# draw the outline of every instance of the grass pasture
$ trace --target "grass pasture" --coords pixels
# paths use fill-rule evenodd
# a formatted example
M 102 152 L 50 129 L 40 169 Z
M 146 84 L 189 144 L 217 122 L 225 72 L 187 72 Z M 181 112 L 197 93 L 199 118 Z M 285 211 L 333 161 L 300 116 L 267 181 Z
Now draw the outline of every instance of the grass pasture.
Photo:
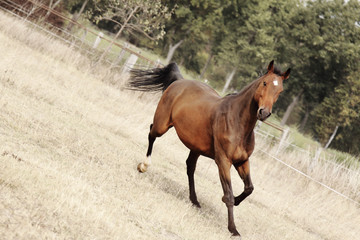
M 188 152 L 177 138 L 174 129 L 155 142 L 153 154 L 153 164 L 145 174 L 139 174 L 135 167 L 145 157 L 148 130 L 159 96 L 155 94 L 144 95 L 121 90 L 113 85 L 114 77 L 106 75 L 106 69 L 99 68 L 94 72 L 88 59 L 53 38 L 36 31 L 22 22 L 1 12 L 0 18 L 0 239 L 171 239 L 228 239 L 226 206 L 221 202 L 222 192 L 216 166 L 211 160 L 200 158 L 195 176 L 198 199 L 203 208 L 195 209 L 188 199 L 188 187 L 185 162 Z M 304 240 L 357 239 L 360 234 L 360 206 L 346 200 L 267 157 L 256 149 L 251 159 L 252 178 L 255 188 L 253 194 L 235 209 L 235 222 L 244 239 L 258 240 L 275 239 Z M 237 196 L 244 186 L 237 174 L 232 171 L 233 188 Z M 256 148 L 270 152 L 274 150 L 258 137 Z M 285 153 L 291 161 L 300 163 L 304 156 L 296 156 L 291 153 Z M 359 198 L 359 187 L 351 190 Z M 360 185 L 343 182 L 344 187 Z M 117 76 L 118 86 L 125 80 Z M 323 169 L 314 169 L 321 175 Z M 348 181 L 358 181 L 357 177 Z

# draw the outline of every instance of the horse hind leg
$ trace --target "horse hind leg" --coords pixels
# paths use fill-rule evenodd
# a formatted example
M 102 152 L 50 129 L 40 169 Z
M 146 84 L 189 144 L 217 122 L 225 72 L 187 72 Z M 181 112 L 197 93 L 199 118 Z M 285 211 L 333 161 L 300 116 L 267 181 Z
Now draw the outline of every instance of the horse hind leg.
M 199 154 L 196 153 L 192 151 L 190 151 L 190 153 L 186 161 L 187 167 L 187 171 L 189 186 L 190 199 L 194 206 L 198 207 L 199 208 L 201 207 L 197 199 L 196 193 L 195 190 L 194 177 L 194 173 L 196 168 L 196 164 L 199 157 Z
M 153 137 L 151 134 L 151 130 L 153 126 L 153 124 L 151 124 L 150 127 L 150 132 L 148 136 L 148 148 L 145 161 L 138 164 L 137 169 L 139 172 L 143 173 L 147 171 L 148 166 L 152 165 L 151 164 L 151 156 L 154 140 L 155 142 L 156 137 Z
M 141 163 L 138 164 L 137 169 L 139 172 L 143 173 L 147 171 L 147 169 L 151 164 L 151 157 L 153 145 L 157 137 L 159 137 L 163 135 L 168 129 L 172 127 L 173 126 L 165 125 L 166 124 L 159 125 L 157 121 L 154 121 L 154 124 L 151 124 L 150 127 L 150 131 L 148 135 L 148 147 L 145 161 Z

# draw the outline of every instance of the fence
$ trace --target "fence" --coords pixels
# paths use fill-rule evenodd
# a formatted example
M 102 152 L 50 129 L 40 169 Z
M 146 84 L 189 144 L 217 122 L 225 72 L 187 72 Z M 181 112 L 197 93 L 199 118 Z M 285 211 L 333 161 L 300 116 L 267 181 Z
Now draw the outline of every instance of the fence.
M 43 31 L 52 36 L 87 54 L 89 56 L 93 57 L 94 61 L 100 56 L 107 45 L 112 41 L 101 32 L 96 32 L 78 23 L 56 11 L 51 9 L 35 0 L 26 0 L 37 7 L 45 9 L 62 18 L 75 26 L 75 31 L 70 32 L 65 28 L 60 28 L 44 21 L 37 23 L 28 20 L 28 17 L 31 16 L 31 12 L 22 6 L 10 0 L 3 0 L 2 3 L 10 7 L 23 15 L 21 16 L 0 5 L 0 9 L 9 13 L 25 21 L 41 31 Z M 354 200 L 340 192 L 319 181 L 314 177 L 292 166 L 283 159 L 278 156 L 279 153 L 288 149 L 299 152 L 308 156 L 312 156 L 313 154 L 310 150 L 303 149 L 293 144 L 288 142 L 289 128 L 283 128 L 268 122 L 264 123 L 281 132 L 281 136 L 277 137 L 261 129 L 259 125 L 255 128 L 255 133 L 267 141 L 278 141 L 276 153 L 271 154 L 260 149 L 258 150 L 291 169 L 335 193 L 355 203 L 360 205 L 358 201 Z M 143 56 L 139 50 L 126 43 L 121 44 L 115 41 L 116 48 L 111 50 L 104 60 L 108 64 L 110 68 L 119 70 L 123 72 L 131 68 L 136 64 L 146 67 L 155 67 L 162 65 L 159 60 L 155 61 Z M 314 157 L 307 169 L 311 169 L 312 165 L 326 163 L 331 164 L 342 171 L 357 175 L 360 179 L 360 171 L 354 171 L 327 159 L 320 157 L 319 151 L 315 151 Z
M 93 57 L 94 60 L 103 53 L 104 47 L 106 45 L 113 41 L 100 32 L 96 32 L 52 9 L 38 1 L 34 0 L 25 0 L 29 3 L 33 4 L 33 8 L 26 7 L 10 0 L 2 0 L 2 6 L 0 5 L 1 9 L 13 15 L 22 19 L 40 30 L 45 32 L 69 44 L 70 46 L 78 49 Z M 113 68 L 117 68 L 123 71 L 130 69 L 135 64 L 145 67 L 156 67 L 162 65 L 159 60 L 153 60 L 142 55 L 139 49 L 126 43 L 122 44 L 118 42 L 113 42 L 114 49 L 110 49 L 104 61 L 109 64 Z M 58 27 L 43 20 L 40 24 L 34 24 L 40 19 L 35 19 L 35 21 L 29 21 L 28 18 L 30 18 L 34 12 L 35 7 L 48 11 L 73 25 L 71 33 L 66 27 Z M 14 12 L 21 13 L 21 15 Z
M 353 175 L 357 179 L 354 181 L 355 191 L 351 194 L 353 194 L 357 200 L 359 196 L 360 176 L 360 172 L 348 168 L 338 164 L 331 160 L 328 160 L 319 156 L 321 147 L 316 150 L 314 155 L 310 150 L 306 150 L 295 145 L 289 142 L 288 137 L 290 131 L 288 127 L 283 129 L 278 127 L 276 129 L 282 132 L 281 137 L 277 137 L 263 130 L 258 126 L 257 126 L 255 130 L 255 134 L 260 137 L 266 140 L 270 144 L 276 142 L 275 146 L 276 151 L 272 153 L 264 150 L 260 148 L 256 148 L 255 152 L 259 152 L 278 162 L 308 179 L 313 182 L 314 182 L 340 196 L 360 206 L 360 202 L 348 196 L 341 192 L 341 190 L 336 190 L 336 187 L 331 187 L 332 183 L 326 184 L 319 180 L 319 176 L 317 176 L 317 172 L 312 170 L 317 166 L 324 168 L 329 169 L 328 165 L 332 165 L 332 170 L 328 170 L 333 174 L 337 176 L 344 172 L 346 176 L 349 176 L 349 180 Z M 310 158 L 308 165 L 306 165 L 304 170 L 301 170 L 289 161 L 283 157 L 284 151 L 294 151 L 302 154 L 303 158 Z M 266 123 L 270 126 L 274 124 L 270 124 Z

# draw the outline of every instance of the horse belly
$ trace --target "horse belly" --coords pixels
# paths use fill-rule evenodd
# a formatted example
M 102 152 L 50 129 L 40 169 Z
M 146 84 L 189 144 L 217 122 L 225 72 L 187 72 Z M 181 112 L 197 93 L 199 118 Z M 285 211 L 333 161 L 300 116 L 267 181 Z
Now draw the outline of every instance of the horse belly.
M 198 111 L 192 112 L 179 112 L 173 119 L 173 123 L 176 130 L 178 136 L 185 146 L 191 150 L 201 153 L 203 155 L 211 157 L 213 151 L 213 147 L 212 132 L 210 123 L 208 118 Z
M 212 140 L 206 132 L 202 131 L 200 131 L 197 129 L 177 130 L 180 129 L 175 127 L 177 134 L 179 138 L 186 147 L 203 155 L 210 157 L 213 155 L 213 145 Z

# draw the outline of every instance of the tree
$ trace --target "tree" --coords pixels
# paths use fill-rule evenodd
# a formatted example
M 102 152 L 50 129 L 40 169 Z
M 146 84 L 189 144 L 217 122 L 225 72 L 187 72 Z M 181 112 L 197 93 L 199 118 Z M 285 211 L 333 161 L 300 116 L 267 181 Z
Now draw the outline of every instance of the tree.
M 275 50 L 275 44 L 273 32 L 276 22 L 272 21 L 272 14 L 271 7 L 274 1 L 259 1 L 249 1 L 237 2 L 226 8 L 224 12 L 226 33 L 220 43 L 219 50 L 216 57 L 223 65 L 227 66 L 227 72 L 237 72 L 237 80 L 232 83 L 233 87 L 238 89 L 243 87 L 250 81 L 258 76 L 263 67 L 269 60 L 274 59 L 277 54 Z
M 334 91 L 330 96 L 326 97 L 322 103 L 314 111 L 314 130 L 320 142 L 324 144 L 327 142 L 330 136 L 338 126 L 341 130 L 337 138 L 342 140 L 338 142 L 346 142 L 346 145 L 338 146 L 338 148 L 349 151 L 360 153 L 360 149 L 359 145 L 360 139 L 348 136 L 354 136 L 350 130 L 355 126 L 360 127 L 360 83 L 359 79 L 360 75 L 360 69 L 351 73 Z M 349 139 L 347 141 L 343 139 Z
M 297 101 L 306 107 L 302 108 L 310 112 L 328 96 L 331 95 L 335 88 L 353 71 L 357 69 L 358 63 L 360 56 L 360 29 L 357 23 L 360 12 L 360 6 L 358 1 L 350 1 L 346 3 L 340 0 L 326 1 L 320 0 L 306 2 L 306 5 L 298 3 L 297 13 L 290 16 L 284 37 L 277 49 L 281 54 L 282 58 L 296 68 L 291 78 L 291 85 L 289 84 L 283 96 L 279 101 L 280 105 L 285 103 L 290 104 L 291 100 L 301 92 L 303 92 L 301 99 Z M 287 47 L 287 54 L 283 53 L 281 49 Z M 308 116 L 305 111 L 304 117 Z
M 79 0 L 71 1 L 67 0 L 69 1 L 65 1 L 70 12 L 73 12 L 72 21 L 72 22 L 70 22 L 67 28 L 70 32 L 73 26 L 73 22 L 76 22 L 77 22 L 79 18 L 85 10 L 87 7 L 89 2 L 92 3 L 94 2 L 92 0 L 88 0 L 80 1 Z
M 121 35 L 125 29 L 130 32 L 134 31 L 141 33 L 148 38 L 154 41 L 157 41 L 162 38 L 165 34 L 163 21 L 171 17 L 172 11 L 168 9 L 168 7 L 162 4 L 160 0 L 125 0 L 121 1 L 113 0 L 108 0 L 106 1 L 100 1 L 96 6 L 96 11 L 100 13 L 95 19 L 97 23 L 104 20 L 112 22 L 116 24 L 117 32 L 105 51 L 104 51 L 97 62 L 101 62 L 111 48 L 114 43 Z
M 223 23 L 223 9 L 230 4 L 231 0 L 199 0 L 201 1 L 185 0 L 177 1 L 163 0 L 162 2 L 170 7 L 177 6 L 173 15 L 172 18 L 167 21 L 165 30 L 167 33 L 160 45 L 162 48 L 162 54 L 167 56 L 167 61 L 173 59 L 183 64 L 185 67 L 198 73 L 206 71 L 205 65 L 209 66 L 210 62 L 218 44 L 216 41 L 224 30 Z
M 48 9 L 47 13 L 45 15 L 44 20 L 46 20 L 50 15 L 51 11 L 55 9 L 57 5 L 58 6 L 62 0 L 57 0 L 54 2 L 53 0 L 49 0 Z

